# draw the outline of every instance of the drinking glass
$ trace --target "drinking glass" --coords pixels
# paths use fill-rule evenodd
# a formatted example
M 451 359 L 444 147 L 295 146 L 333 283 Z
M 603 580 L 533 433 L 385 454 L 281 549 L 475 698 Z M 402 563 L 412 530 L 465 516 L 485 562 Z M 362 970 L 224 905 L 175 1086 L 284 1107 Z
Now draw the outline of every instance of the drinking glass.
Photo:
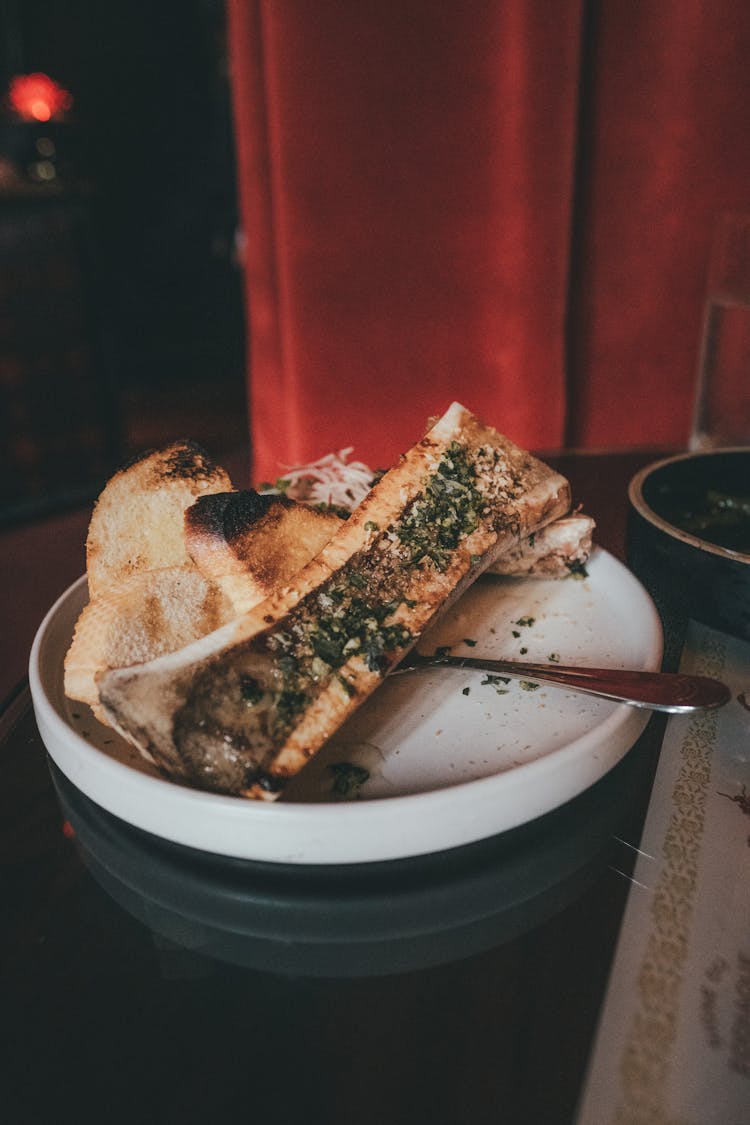
M 693 419 L 689 445 L 691 450 L 704 450 L 735 445 L 750 445 L 750 214 L 725 213 L 718 216 L 712 242 Z

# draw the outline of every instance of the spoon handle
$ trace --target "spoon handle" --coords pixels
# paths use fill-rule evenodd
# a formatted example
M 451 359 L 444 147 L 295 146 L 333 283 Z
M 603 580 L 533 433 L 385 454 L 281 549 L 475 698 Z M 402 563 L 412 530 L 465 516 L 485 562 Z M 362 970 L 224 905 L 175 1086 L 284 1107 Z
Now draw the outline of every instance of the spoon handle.
M 729 688 L 721 682 L 707 677 L 673 673 L 568 666 L 553 664 L 541 664 L 476 657 L 438 656 L 427 657 L 412 653 L 395 669 L 393 674 L 424 669 L 445 668 L 476 670 L 498 675 L 544 682 L 566 687 L 571 690 L 654 710 L 682 713 L 700 709 L 719 707 L 727 703 L 731 695 Z

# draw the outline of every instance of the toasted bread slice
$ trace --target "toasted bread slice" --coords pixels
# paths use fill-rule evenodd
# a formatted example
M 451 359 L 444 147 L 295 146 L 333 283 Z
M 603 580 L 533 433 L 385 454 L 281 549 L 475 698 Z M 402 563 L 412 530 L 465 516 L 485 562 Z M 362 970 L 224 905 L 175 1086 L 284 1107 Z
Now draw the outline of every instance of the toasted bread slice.
M 228 474 L 214 462 L 204 450 L 192 442 L 178 441 L 163 448 L 145 453 L 119 471 L 110 479 L 97 501 L 91 518 L 86 545 L 86 564 L 90 595 L 92 599 L 138 572 L 159 568 L 185 565 L 189 561 L 183 535 L 183 514 L 186 507 L 203 494 L 231 490 L 232 484 Z
M 488 571 L 499 575 L 556 578 L 582 573 L 591 553 L 593 532 L 596 523 L 592 518 L 582 513 L 574 513 L 553 521 L 545 527 L 525 537 L 501 555 Z
M 134 668 L 109 671 L 99 679 L 100 701 L 114 726 L 173 777 L 195 785 L 259 799 L 274 799 L 339 725 L 366 699 L 430 624 L 502 551 L 569 510 L 571 492 L 564 478 L 455 404 L 374 488 L 318 554 L 291 582 L 237 620 L 179 651 Z
M 341 524 L 340 518 L 333 513 L 321 511 L 277 495 L 261 495 L 252 489 L 202 496 L 185 511 L 185 543 L 189 555 L 200 571 L 219 585 L 231 600 L 238 614 L 243 613 L 275 592 L 314 557 L 333 536 Z
M 67 697 L 88 704 L 100 720 L 106 723 L 107 719 L 99 704 L 97 677 L 110 669 L 142 663 L 181 648 L 200 637 L 215 630 L 236 616 L 232 604 L 217 585 L 204 577 L 191 564 L 180 567 L 168 567 L 137 573 L 93 600 L 85 607 L 77 621 L 73 641 L 66 655 L 64 667 L 64 686 Z

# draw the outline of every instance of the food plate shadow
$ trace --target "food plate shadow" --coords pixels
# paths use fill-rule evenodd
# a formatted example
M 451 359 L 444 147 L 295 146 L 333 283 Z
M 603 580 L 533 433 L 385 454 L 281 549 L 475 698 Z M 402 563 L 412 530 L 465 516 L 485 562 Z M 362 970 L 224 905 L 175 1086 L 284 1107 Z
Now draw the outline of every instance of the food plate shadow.
M 72 826 L 80 856 L 97 882 L 118 905 L 154 933 L 196 954 L 252 970 L 299 977 L 325 978 L 362 977 L 410 972 L 456 961 L 496 948 L 542 925 L 575 902 L 599 878 L 609 876 L 614 853 L 621 867 L 621 837 L 630 837 L 648 791 L 661 722 L 656 716 L 626 758 L 586 792 L 537 820 L 487 840 L 420 857 L 364 864 L 282 864 L 218 856 L 166 841 L 130 825 L 102 809 L 68 781 L 50 758 L 49 765 L 62 812 Z

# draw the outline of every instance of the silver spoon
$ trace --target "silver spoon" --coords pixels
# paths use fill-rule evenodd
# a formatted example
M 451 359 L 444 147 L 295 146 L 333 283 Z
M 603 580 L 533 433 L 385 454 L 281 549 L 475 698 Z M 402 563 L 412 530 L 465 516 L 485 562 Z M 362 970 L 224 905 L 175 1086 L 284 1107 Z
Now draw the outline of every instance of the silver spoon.
M 724 683 L 708 677 L 683 674 L 614 669 L 573 667 L 554 664 L 523 663 L 518 661 L 444 655 L 426 656 L 411 652 L 390 674 L 438 668 L 470 669 L 511 677 L 541 681 L 566 687 L 571 690 L 654 710 L 681 713 L 702 709 L 720 707 L 729 701 L 732 693 Z

